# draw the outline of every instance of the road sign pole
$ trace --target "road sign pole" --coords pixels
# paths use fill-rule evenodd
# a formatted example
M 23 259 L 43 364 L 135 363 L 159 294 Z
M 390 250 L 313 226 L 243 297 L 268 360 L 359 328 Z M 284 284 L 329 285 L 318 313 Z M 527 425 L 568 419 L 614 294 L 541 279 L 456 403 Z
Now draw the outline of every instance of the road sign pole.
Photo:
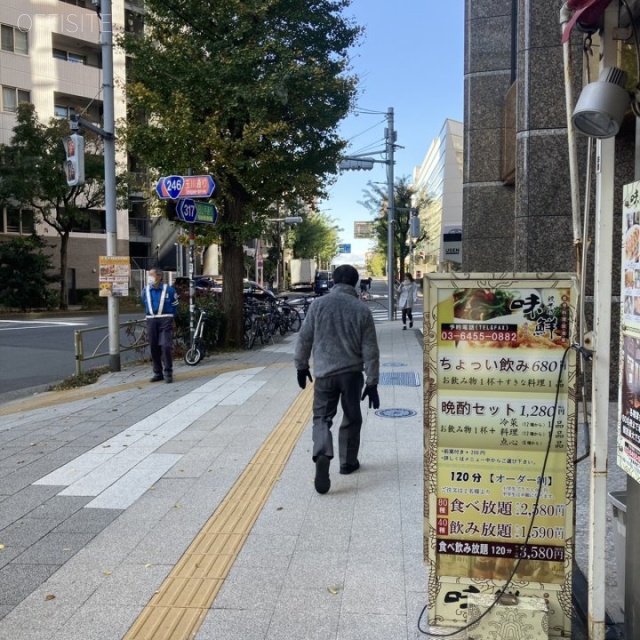
M 194 324 L 195 310 L 195 283 L 194 278 L 195 256 L 195 225 L 191 222 L 189 229 L 189 311 L 190 341 L 190 345 L 193 345 L 195 332 Z

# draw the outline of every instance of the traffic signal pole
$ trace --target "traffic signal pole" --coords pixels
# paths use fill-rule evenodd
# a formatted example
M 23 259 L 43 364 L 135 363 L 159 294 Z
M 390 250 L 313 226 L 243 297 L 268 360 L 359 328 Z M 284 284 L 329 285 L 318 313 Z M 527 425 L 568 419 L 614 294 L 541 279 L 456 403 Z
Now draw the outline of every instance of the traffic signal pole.
M 106 253 L 107 257 L 117 256 L 116 170 L 115 151 L 115 136 L 113 44 L 112 13 L 112 0 L 95 0 L 94 4 L 100 6 L 100 40 L 103 68 L 103 129 L 77 115 L 71 115 L 71 130 L 79 128 L 87 129 L 101 136 L 104 143 L 104 177 L 105 199 Z M 107 298 L 108 304 L 108 325 L 109 369 L 114 372 L 121 370 L 121 363 L 119 341 L 119 299 L 112 295 Z
M 388 320 L 394 320 L 394 225 L 395 221 L 394 212 L 394 144 L 395 140 L 394 121 L 394 112 L 391 106 L 387 113 L 386 145 L 387 181 L 388 199 L 387 206 L 388 240 L 387 263 L 388 297 Z
M 117 256 L 117 223 L 116 212 L 115 135 L 113 45 L 112 12 L 112 0 L 101 0 L 101 26 L 100 43 L 102 52 L 103 70 L 103 104 L 104 150 L 105 198 L 106 228 L 106 248 L 107 256 Z M 121 371 L 121 366 L 119 344 L 119 299 L 111 294 L 108 298 L 109 367 L 111 371 Z

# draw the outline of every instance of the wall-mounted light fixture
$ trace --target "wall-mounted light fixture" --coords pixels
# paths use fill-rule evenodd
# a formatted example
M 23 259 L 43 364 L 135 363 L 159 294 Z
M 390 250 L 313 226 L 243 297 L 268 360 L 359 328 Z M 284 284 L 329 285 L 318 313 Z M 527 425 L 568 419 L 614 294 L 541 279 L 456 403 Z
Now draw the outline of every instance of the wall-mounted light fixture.
M 625 88 L 627 77 L 626 72 L 616 67 L 607 67 L 601 70 L 598 80 L 587 85 L 583 89 L 574 110 L 572 120 L 577 130 L 588 136 L 602 139 L 614 137 L 618 132 L 631 101 L 631 97 Z

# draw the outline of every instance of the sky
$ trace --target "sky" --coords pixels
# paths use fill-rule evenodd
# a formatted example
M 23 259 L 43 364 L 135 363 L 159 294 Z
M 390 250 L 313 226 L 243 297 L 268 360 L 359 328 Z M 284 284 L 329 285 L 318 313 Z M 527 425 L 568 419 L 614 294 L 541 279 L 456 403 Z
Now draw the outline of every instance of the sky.
M 352 114 L 345 119 L 339 129 L 341 136 L 350 141 L 346 154 L 356 154 L 385 149 L 384 134 L 388 107 L 393 107 L 397 137 L 394 169 L 395 179 L 405 176 L 412 178 L 414 168 L 422 163 L 432 142 L 439 134 L 447 118 L 462 121 L 463 115 L 464 0 L 353 0 L 343 15 L 352 17 L 366 29 L 359 45 L 352 50 L 352 70 L 360 79 L 356 110 L 381 112 Z M 319 204 L 319 208 L 337 221 L 342 230 L 340 243 L 351 244 L 352 255 L 339 256 L 342 262 L 362 262 L 371 241 L 353 239 L 354 222 L 372 220 L 371 213 L 361 205 L 368 182 L 387 182 L 386 165 L 376 163 L 371 171 L 348 171 L 340 173 L 336 182 L 328 188 L 328 198 Z M 371 155 L 381 160 L 383 155 Z

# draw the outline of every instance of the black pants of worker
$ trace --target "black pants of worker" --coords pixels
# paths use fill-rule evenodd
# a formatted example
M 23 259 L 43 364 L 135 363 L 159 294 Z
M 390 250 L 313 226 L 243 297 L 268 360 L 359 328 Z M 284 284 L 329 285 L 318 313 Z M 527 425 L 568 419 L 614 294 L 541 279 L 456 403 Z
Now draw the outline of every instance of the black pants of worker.
M 158 317 L 154 318 L 147 318 L 147 330 L 154 375 L 163 375 L 168 378 L 173 375 L 173 344 L 174 330 L 173 332 L 174 321 L 174 317 Z
M 358 459 L 362 421 L 360 401 L 364 381 L 362 372 L 349 372 L 341 374 L 315 379 L 314 384 L 313 423 L 312 433 L 313 445 L 313 462 L 317 459 L 318 455 L 325 455 L 330 459 L 334 457 L 333 439 L 331 429 L 337 410 L 339 401 L 343 412 L 343 418 L 339 428 L 338 440 L 340 465 L 354 465 Z
M 413 321 L 412 312 L 412 308 L 406 307 L 402 309 L 402 321 L 403 325 L 406 325 L 407 320 L 407 318 L 411 324 Z

